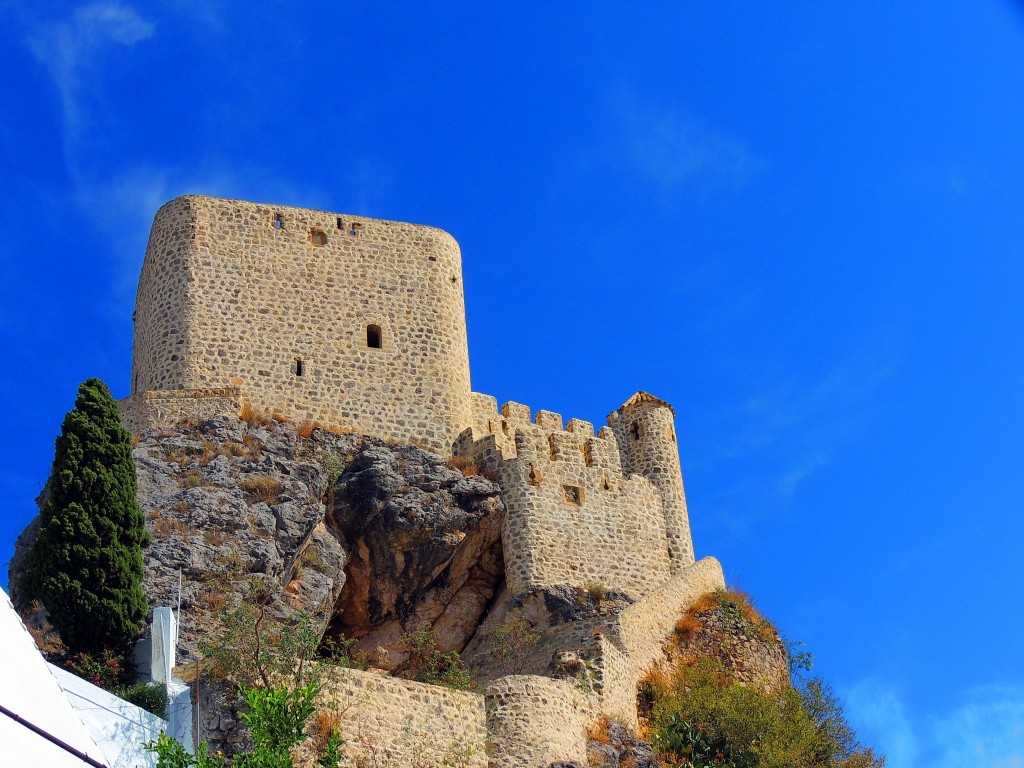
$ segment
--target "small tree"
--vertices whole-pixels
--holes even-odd
[[[96,653],[108,649],[125,654],[141,628],[148,609],[142,582],[143,564],[141,549],[149,539],[137,500],[137,480],[130,435],[121,425],[116,405],[105,383],[93,377],[80,384],[74,409],[67,414],[56,442],[55,456],[42,510],[40,528],[28,559],[28,590],[43,603],[69,651]]]

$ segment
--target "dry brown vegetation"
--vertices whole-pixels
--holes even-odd
[[[700,615],[712,612],[719,612],[727,615],[731,614],[740,616],[759,634],[766,637],[779,637],[775,626],[757,610],[749,596],[744,592],[731,588],[727,590],[718,590],[701,595],[675,625],[677,642],[688,642],[704,627]]]
[[[271,420],[262,412],[252,406],[252,404],[246,401],[242,404],[239,415],[241,420],[252,426],[268,426]]]
[[[239,487],[246,493],[249,503],[265,502],[270,504],[277,503],[283,490],[283,484],[276,478],[266,475],[258,475],[240,480]]]
[[[176,534],[187,532],[188,528],[176,518],[164,516],[160,509],[154,509],[149,512],[148,516],[153,533],[160,537],[166,537]]]
[[[605,744],[611,744],[610,727],[610,722],[607,716],[602,715],[586,727],[586,735],[589,740],[596,741]]]

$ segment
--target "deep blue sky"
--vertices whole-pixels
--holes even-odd
[[[749,591],[786,636],[806,642],[821,672],[844,696],[863,737],[889,753],[891,767],[1024,766],[1022,499],[1024,488],[1024,13],[1009,1],[917,2],[464,3],[268,3],[105,0],[77,3],[0,1],[0,259],[0,334],[6,451],[0,471],[0,559],[7,560],[48,473],[54,438],[81,379],[101,375],[119,397],[128,394],[134,292],[152,214],[168,198],[194,192],[431,224],[450,231],[462,245],[474,389],[596,422],[641,387],[675,404],[696,549],[722,560],[729,582]]]

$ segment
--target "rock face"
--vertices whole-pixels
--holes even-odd
[[[144,432],[134,448],[139,484],[139,498],[153,541],[145,551],[145,584],[151,606],[178,605],[180,584],[181,623],[178,662],[185,665],[199,658],[201,645],[215,637],[221,613],[246,598],[254,578],[268,594],[267,614],[282,621],[307,613],[317,630],[358,638],[368,653],[384,647],[393,664],[402,660],[401,635],[428,623],[443,640],[444,650],[463,649],[502,580],[503,566],[500,534],[503,510],[497,485],[488,480],[449,468],[443,458],[428,451],[353,434],[336,434],[316,428],[303,437],[290,423],[249,423],[235,418],[218,417],[200,423]],[[35,523],[19,538],[10,581],[16,585],[23,554],[34,539]]]
[[[666,646],[666,661],[671,666],[681,660],[694,660],[706,657],[719,659],[728,674],[741,684],[757,686],[767,691],[778,690],[790,684],[787,649],[770,623],[738,608],[740,604],[729,599],[708,599],[705,605],[698,604],[679,622],[674,642]]]
[[[410,446],[399,447],[366,443],[346,467],[337,483],[327,525],[338,535],[348,555],[347,583],[331,630],[359,640],[359,648],[369,654],[382,647],[389,652],[376,660],[381,666],[392,667],[406,658],[399,644],[402,636],[427,624],[436,631],[442,651],[461,651],[476,630],[504,575],[501,542],[501,526],[504,515],[497,484],[479,475],[468,476],[447,466],[445,460],[435,454]]]

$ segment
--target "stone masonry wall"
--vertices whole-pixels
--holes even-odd
[[[485,689],[487,725],[490,743],[490,768],[547,768],[552,763],[560,761],[581,764],[586,762],[586,727],[597,714],[590,699],[570,682],[531,675],[512,675],[495,680]]]
[[[471,748],[472,753],[465,763],[453,763],[473,768],[488,766],[486,751],[487,733],[484,696],[478,693],[457,691],[439,686],[398,679],[375,673],[338,668],[327,682],[323,697],[341,713],[339,727],[350,757],[376,757],[379,762],[369,765],[445,765],[455,754]]]
[[[436,228],[278,206],[188,195],[162,206],[154,222],[137,296],[133,391],[237,387],[256,409],[392,439],[419,439],[444,454],[470,421],[469,367],[459,246],[450,235]]]
[[[474,400],[474,429],[459,440],[456,449],[460,454],[473,455],[499,475],[507,514],[502,534],[508,589],[514,596],[546,587],[566,584],[580,587],[596,582],[639,598],[669,578],[668,541],[661,498],[650,482],[639,476],[624,477],[614,435],[606,427],[595,437],[592,423],[572,419],[563,432],[561,415],[540,410],[533,424],[528,407],[511,403],[505,405],[500,416],[492,397],[493,413],[488,413],[488,402],[479,394]]]
[[[216,389],[156,391],[139,392],[118,402],[121,421],[125,428],[136,434],[152,427],[175,424],[187,419],[205,420],[219,415],[238,415],[241,407],[239,388],[235,387]]]

